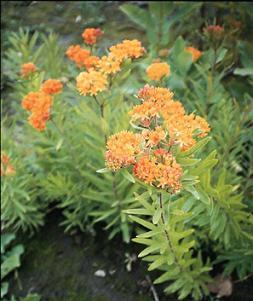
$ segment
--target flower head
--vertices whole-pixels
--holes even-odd
[[[85,61],[90,55],[90,51],[87,50],[80,47],[82,46],[78,45],[72,45],[67,49],[66,54],[69,58],[70,60],[74,61],[79,68],[83,67],[85,65]]]
[[[136,40],[124,40],[123,42],[118,44],[111,47],[110,48],[110,53],[114,55],[119,61],[123,61],[123,60],[128,58],[132,58],[132,59],[141,57],[144,54],[145,50],[142,46],[140,41]]]
[[[50,79],[46,81],[42,84],[41,90],[45,93],[48,94],[57,94],[62,92],[63,85],[62,85],[61,81],[54,79]]]
[[[37,70],[37,68],[35,64],[31,62],[27,63],[26,63],[21,66],[21,70],[20,72],[22,77],[26,77],[33,73],[35,73]]]
[[[165,189],[170,189],[174,192],[178,192],[181,187],[180,181],[183,174],[182,168],[176,161],[172,154],[163,150],[161,151],[158,150],[152,154],[154,155],[145,155],[141,157],[134,166],[133,171],[134,174],[137,178],[146,183],[153,186],[158,187]]]
[[[99,61],[99,57],[95,56],[88,56],[84,61],[83,63],[87,70],[89,70],[89,69],[97,66]]]
[[[103,33],[100,28],[87,28],[83,31],[82,36],[83,38],[85,43],[89,45],[93,45],[94,44],[97,42],[97,38],[101,36]]]
[[[202,52],[197,49],[193,47],[186,47],[185,50],[190,53],[191,53],[193,62],[197,61],[201,56],[202,54]]]
[[[106,162],[106,166],[110,169],[115,170],[128,166],[136,162],[136,156],[142,151],[140,146],[141,142],[141,136],[127,131],[123,131],[111,136],[110,136],[107,142],[107,149],[105,157]]]
[[[218,34],[218,35],[223,33],[224,31],[224,27],[223,27],[219,25],[211,25],[207,26],[205,29],[204,27],[204,31],[205,31],[212,34]]]
[[[111,53],[107,56],[103,56],[98,63],[98,68],[103,72],[106,74],[114,74],[120,71],[120,66],[121,62],[116,56]]]
[[[168,64],[164,62],[165,63],[161,63],[157,62],[159,63],[154,63],[149,66],[146,71],[147,75],[151,80],[158,81],[162,78],[166,76],[169,76],[170,72],[170,68]]]
[[[46,121],[48,121],[50,117],[50,111],[52,104],[52,97],[48,94],[47,94],[42,91],[37,91],[39,92],[31,92],[29,93],[23,98],[22,103],[22,107],[26,110],[31,111],[31,115],[28,119],[30,124],[36,129],[40,131],[44,130],[46,126]]]
[[[100,92],[106,90],[108,84],[106,75],[99,71],[91,70],[87,72],[82,72],[77,76],[76,81],[76,85],[79,92],[83,95],[97,95],[99,91]]]

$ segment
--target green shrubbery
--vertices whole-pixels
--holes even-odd
[[[226,276],[236,271],[241,280],[252,271],[252,202],[252,137],[251,133],[252,107],[252,56],[251,45],[244,41],[236,40],[236,45],[231,45],[234,35],[238,39],[239,33],[226,26],[222,30],[222,35],[215,41],[201,30],[202,54],[196,62],[186,49],[195,41],[193,31],[190,36],[191,43],[181,36],[174,38],[175,33],[187,35],[178,23],[182,17],[192,17],[198,13],[201,4],[189,6],[165,3],[152,3],[147,10],[131,4],[124,4],[120,9],[147,32],[149,44],[145,53],[139,44],[128,46],[131,51],[120,60],[120,71],[106,74],[107,88],[103,87],[93,95],[90,91],[93,83],[78,90],[75,81],[80,72],[74,64],[67,60],[55,34],[46,36],[37,32],[31,35],[28,31],[21,30],[8,38],[11,46],[5,54],[4,71],[10,82],[11,92],[8,99],[2,100],[3,108],[9,112],[2,122],[3,136],[3,150],[15,172],[8,173],[2,155],[2,209],[1,216],[5,228],[14,231],[19,229],[33,231],[43,224],[43,218],[51,206],[61,208],[64,218],[62,224],[66,232],[77,227],[84,231],[100,221],[110,240],[120,233],[124,242],[134,241],[147,247],[138,255],[148,262],[150,271],[158,268],[162,273],[155,283],[170,281],[165,293],[178,292],[179,300],[191,295],[196,301],[209,294],[208,285],[212,280],[210,270],[218,264],[222,266]],[[187,113],[194,112],[207,120],[211,127],[210,138],[197,139],[197,143],[185,151],[176,146],[164,148],[170,151],[183,169],[180,193],[145,184],[131,175],[130,170],[110,171],[105,167],[106,142],[111,135],[124,130],[143,130],[142,126],[134,124],[128,113],[136,102],[134,96],[145,83],[170,89],[183,104]],[[50,78],[59,79],[64,85],[62,92],[54,96],[50,109],[50,118],[46,118],[46,130],[38,131],[27,122],[27,114],[20,104],[27,93],[40,91],[43,83]],[[170,75],[157,82],[152,81],[146,73],[147,67],[158,57],[170,66]],[[37,71],[24,78],[20,74],[20,66],[30,61],[36,65]],[[100,49],[87,44],[83,47],[92,52],[92,56],[104,56]],[[232,71],[236,84],[226,79]],[[208,258],[206,246],[216,255]],[[120,46],[117,55],[123,55]],[[193,133],[195,138],[199,135],[198,131]],[[235,58],[239,58],[239,64],[234,62]],[[83,61],[82,69],[87,69]],[[168,138],[168,130],[164,127]]]

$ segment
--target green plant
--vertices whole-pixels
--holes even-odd
[[[132,121],[140,134],[129,133],[130,137],[139,141],[134,152],[129,152],[130,146],[123,132],[109,138],[105,165],[114,170],[134,164],[132,171],[139,184],[143,182],[146,191],[142,194],[136,194],[136,200],[139,206],[125,211],[131,219],[142,227],[134,241],[147,247],[138,255],[148,262],[150,271],[157,269],[164,272],[154,283],[173,282],[164,289],[166,293],[178,292],[179,301],[190,295],[196,300],[201,300],[203,296],[209,294],[206,284],[212,281],[208,273],[214,264],[208,256],[203,259],[202,248],[204,243],[211,246],[217,255],[223,250],[232,250],[238,243],[248,251],[250,256],[249,246],[252,242],[250,231],[253,223],[252,216],[246,210],[247,206],[242,203],[241,195],[236,192],[236,187],[226,183],[226,171],[220,172],[218,179],[213,170],[217,163],[217,151],[214,150],[206,156],[203,148],[211,138],[198,139],[196,144],[197,137],[202,138],[209,132],[204,121],[193,115],[186,115],[178,101],[173,101],[171,92],[167,89],[146,86],[137,94],[142,103],[131,111]],[[238,263],[239,270],[248,271],[245,265],[247,260]],[[232,270],[233,263],[231,260],[225,272]],[[128,174],[129,179],[134,180],[132,176]]]
[[[141,8],[136,4],[124,4],[120,6],[120,10],[127,15],[132,22],[145,31],[147,36],[151,52],[156,53],[163,48],[167,47],[171,44],[173,40],[178,34],[178,32],[182,32],[186,27],[184,22],[184,28],[181,24],[181,20],[183,17],[185,22],[188,18],[192,17],[196,10],[198,10],[201,4],[201,3],[182,3],[179,4],[174,2],[158,1],[150,1],[148,5],[148,9]]]
[[[8,245],[15,239],[15,234],[10,233],[6,233],[1,235],[1,281],[9,274],[15,270],[16,270],[16,268],[20,267],[20,256],[23,254],[24,250],[23,246],[20,244],[15,246],[8,250],[7,249]],[[8,282],[5,281],[1,283],[1,300],[8,292],[9,286]]]

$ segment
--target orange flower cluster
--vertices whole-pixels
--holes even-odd
[[[102,91],[106,89],[108,84],[106,75],[101,72],[93,70],[88,71],[80,73],[77,77],[76,80],[76,85],[79,92],[83,95],[89,95],[93,96],[98,94],[97,93]]]
[[[197,49],[193,47],[186,47],[185,50],[190,53],[191,53],[193,62],[197,61],[201,56],[202,54],[202,52]]]
[[[181,190],[181,185],[180,181],[183,174],[183,171],[181,167],[176,161],[172,154],[163,150],[159,151],[159,149],[152,155],[154,156],[146,155],[142,156],[133,167],[133,173],[137,178],[146,183],[150,185],[164,189],[171,189],[175,193]]]
[[[27,63],[26,63],[21,66],[21,70],[20,72],[22,77],[26,77],[33,73],[35,73],[37,70],[37,68],[35,64],[31,62]]]
[[[11,165],[9,161],[10,161],[9,156],[7,155],[3,152],[1,152],[1,176],[10,176],[15,175],[16,172],[13,166]]]
[[[121,62],[116,56],[111,53],[110,52],[108,56],[103,56],[98,63],[97,66],[100,70],[106,74],[114,74],[120,71],[120,68]]]
[[[83,38],[85,43],[89,45],[93,45],[97,42],[97,38],[101,36],[103,33],[100,28],[87,28],[83,31],[82,36]]]
[[[133,165],[133,174],[139,179],[147,184],[167,190],[171,190],[174,194],[181,189],[181,179],[183,172],[181,166],[177,163],[170,150],[172,145],[178,145],[182,151],[186,151],[196,144],[196,139],[205,137],[210,130],[208,123],[202,118],[193,114],[187,115],[181,103],[173,99],[173,93],[168,89],[146,85],[136,94],[142,103],[134,107],[130,114],[132,122],[142,126],[140,135],[128,132],[122,132],[112,136],[108,139],[107,146],[107,151],[105,156],[106,166],[114,171],[122,167]]]
[[[22,107],[27,110],[31,112],[31,114],[29,118],[29,122],[33,127],[39,131],[41,131],[45,130],[46,124],[50,117],[50,110],[52,103],[52,97],[42,91],[37,91],[39,92],[31,92],[29,93],[23,98],[22,103]]]
[[[51,79],[50,79],[46,81],[42,84],[41,90],[45,93],[50,95],[54,94],[58,94],[62,92],[63,85],[62,84],[59,80]]]
[[[178,144],[184,152],[196,144],[196,138],[202,138],[207,135],[210,130],[208,123],[202,118],[193,114],[187,115],[181,103],[173,100],[173,94],[169,89],[163,88],[158,88],[147,85],[142,89],[140,90],[137,96],[143,103],[134,107],[129,113],[131,120],[149,128],[153,124],[157,125],[162,119],[164,125],[167,129],[170,137],[169,144],[170,145]]]
[[[219,25],[210,25],[208,26],[203,30],[206,31],[210,33],[216,34],[220,34],[224,32],[224,27],[223,27]]]
[[[121,168],[121,167],[125,167],[130,165],[136,162],[136,157],[141,151],[141,136],[127,131],[122,131],[117,134],[110,136],[107,142],[107,151],[105,156],[106,160],[106,166],[110,169],[115,171]]]
[[[49,79],[42,84],[40,91],[34,92],[30,92],[23,98],[22,102],[22,106],[26,111],[32,112],[28,119],[29,122],[33,127],[39,131],[43,131],[46,127],[46,123],[50,118],[50,112],[53,101],[51,94],[59,94],[62,90],[62,84],[59,80]]]
[[[119,61],[123,61],[124,59],[131,58],[138,58],[142,56],[144,54],[145,50],[142,46],[140,41],[136,40],[125,40],[121,43],[118,44],[111,47],[110,48],[110,53],[112,53]]]
[[[82,48],[80,45],[72,45],[67,49],[66,54],[70,60],[74,61],[79,68],[81,68],[86,65],[85,64],[86,60],[90,57],[90,51],[87,50]]]
[[[146,71],[147,75],[151,80],[158,81],[162,78],[170,75],[170,67],[167,63],[163,62],[165,63],[156,62],[158,63],[154,63],[149,66]]]

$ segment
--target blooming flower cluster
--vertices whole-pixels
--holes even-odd
[[[27,63],[26,63],[21,66],[21,68],[20,73],[22,77],[27,77],[31,74],[35,73],[37,70],[37,68],[35,64],[31,62]]]
[[[106,75],[98,71],[92,70],[87,72],[83,72],[78,75],[76,79],[76,84],[77,88],[80,93],[80,94],[85,95],[89,94],[93,96],[93,95],[97,95],[97,93],[102,91],[106,89],[108,82],[107,84],[107,79]]]
[[[123,42],[116,45],[110,47],[109,52],[107,56],[98,57],[92,55],[90,51],[83,48],[79,45],[70,46],[66,53],[69,58],[77,64],[79,68],[85,67],[86,71],[82,72],[77,76],[76,81],[76,85],[79,92],[83,95],[89,95],[93,96],[102,91],[106,90],[108,83],[108,76],[115,74],[121,70],[121,65],[125,59],[133,59],[138,58],[143,55],[145,51],[141,44],[138,40],[124,40]],[[84,39],[86,44],[92,45],[96,42],[96,38],[102,33],[100,29],[89,28],[84,31],[82,35]]]
[[[224,31],[224,27],[223,27],[219,25],[211,25],[207,26],[205,29],[204,27],[204,31],[206,31],[210,33],[219,34],[223,33]]]
[[[84,40],[85,43],[89,45],[93,45],[96,44],[97,40],[97,38],[101,36],[103,33],[100,28],[88,28],[83,31],[82,36]]]
[[[7,155],[3,152],[1,152],[1,176],[10,176],[15,175],[16,172],[14,168],[10,163],[10,160],[8,155]]]
[[[186,47],[185,50],[190,53],[191,53],[193,62],[197,61],[201,56],[202,54],[202,52],[197,49],[193,47]]]
[[[181,188],[181,178],[183,174],[183,170],[174,157],[170,150],[173,145],[177,145],[182,151],[186,151],[196,144],[196,139],[205,137],[210,130],[209,126],[205,119],[193,114],[187,115],[181,103],[173,99],[174,95],[169,89],[146,85],[138,92],[137,97],[142,103],[134,107],[129,113],[132,122],[138,125],[141,132],[137,134],[129,132],[121,132],[110,137],[107,142],[107,150],[105,156],[106,164],[107,168],[115,171],[123,167],[133,166],[133,174],[140,180],[150,185],[174,192],[178,192]]]
[[[40,90],[35,92],[30,92],[23,98],[22,102],[22,106],[26,111],[32,112],[28,119],[29,123],[36,129],[39,131],[43,131],[46,127],[46,123],[50,118],[50,112],[53,101],[53,99],[51,95],[60,93],[62,90],[62,84],[59,80],[49,79],[43,83]]]
[[[170,68],[168,64],[164,62],[156,62],[158,63],[154,63],[149,66],[146,71],[147,75],[151,80],[158,81],[164,77],[170,75]]]

